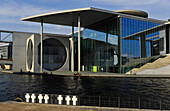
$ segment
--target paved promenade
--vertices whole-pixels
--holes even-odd
[[[35,103],[35,104],[30,103],[8,102],[3,102],[1,103],[0,104],[0,111],[160,111],[158,110],[150,110],[146,109],[148,110],[141,109],[143,110],[135,109],[129,109],[119,108],[121,109],[117,108],[97,107],[80,106],[70,106],[60,105],[44,104],[39,104]]]
[[[110,73],[104,73],[100,72],[96,73],[90,72],[80,72],[81,75],[79,76],[84,77],[107,77],[122,78],[167,78],[165,79],[170,78],[170,74],[126,74]],[[50,75],[49,76],[53,75],[58,76],[68,76],[75,77],[74,73],[75,73],[77,72],[63,71],[57,71],[59,72],[54,72],[52,73],[48,72],[47,74],[45,73],[35,73],[37,72],[33,73],[23,72],[22,74],[33,75],[48,75],[46,76]],[[14,72],[10,70],[0,70],[1,73],[14,74],[21,74],[20,72]],[[79,77],[78,75],[77,77]]]

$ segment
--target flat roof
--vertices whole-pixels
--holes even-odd
[[[23,18],[21,20],[25,21],[40,22],[43,20],[43,23],[55,24],[60,25],[72,26],[73,21],[74,22],[74,26],[78,26],[78,16],[82,17],[81,18],[81,27],[87,27],[96,23],[98,23],[104,20],[106,20],[112,17],[116,17],[117,16],[122,17],[126,17],[136,19],[140,19],[146,21],[151,21],[159,23],[164,23],[164,21],[160,20],[153,19],[140,17],[135,16],[131,15],[123,14],[124,13],[119,13],[112,11],[105,10],[96,8],[89,7],[87,8],[83,8],[68,10],[60,11],[49,13],[37,15]]]
[[[98,9],[90,7],[86,8],[84,8],[68,10],[60,11],[49,13],[37,15],[24,18],[20,19],[24,21],[41,22],[43,18],[43,23],[56,24],[61,25],[72,26],[73,21],[74,22],[74,26],[77,26],[78,20],[78,16],[82,17],[81,18],[81,27],[86,27],[93,24],[114,16],[115,16],[119,15],[111,11],[110,13],[105,11],[105,10]]]
[[[34,34],[39,34],[40,36],[40,33],[29,32],[15,31],[1,30],[0,29],[0,34],[1,32],[6,33],[21,33]],[[51,33],[43,33],[43,35],[50,36],[55,36],[66,37],[70,37],[70,35],[59,34]],[[0,42],[1,42],[1,41],[0,40]]]

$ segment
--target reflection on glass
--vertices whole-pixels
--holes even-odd
[[[92,26],[87,27],[87,28],[82,31],[81,32],[81,66],[84,66],[85,71],[93,71],[94,67],[98,66],[97,67],[97,71],[100,72],[124,73],[125,73],[135,67],[139,67],[143,65],[144,63],[150,59],[150,57],[159,55],[159,31],[155,30],[151,32],[147,33],[143,33],[136,35],[132,35],[136,33],[156,26],[160,24],[156,23],[128,18],[120,18],[116,17],[118,18],[113,18],[109,20],[98,23]],[[77,37],[75,37],[74,40],[74,46],[75,52],[74,56],[75,70],[77,70]],[[77,33],[75,33],[75,36],[77,36]]]
[[[97,67],[97,71],[100,72],[111,72],[115,73],[119,72],[119,54],[120,52],[118,47],[119,29],[120,25],[119,24],[119,18],[114,18],[96,25],[88,27],[88,28],[82,31],[81,44],[81,66],[84,66],[85,71],[93,71],[94,67],[98,66]],[[76,61],[77,55],[77,51],[75,51],[75,67],[77,67],[77,63],[76,65],[77,59]],[[75,38],[75,49],[77,49],[77,38]],[[76,36],[78,35],[76,34],[75,34]]]
[[[149,57],[159,55],[158,50],[156,50],[156,53],[152,51],[155,49],[153,45],[153,41],[156,44],[154,41],[157,41],[155,40],[159,39],[159,31],[156,31],[156,30],[150,33],[146,33],[146,32],[137,36],[131,36],[131,35],[144,30],[154,27],[160,24],[146,21],[132,19],[126,18],[121,18],[121,46],[122,68],[121,72],[124,73],[125,73],[135,67],[139,67],[143,65],[146,61],[150,59]]]

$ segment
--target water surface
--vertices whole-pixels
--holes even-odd
[[[53,94],[74,95],[110,95],[127,96],[154,97],[169,98],[170,100],[170,79],[162,79],[140,78],[123,78],[101,77],[82,77],[78,78],[72,77],[50,76],[34,75],[29,75],[9,74],[5,74],[1,73],[0,76],[0,101],[14,100],[17,97],[22,97],[26,93],[36,93]]]

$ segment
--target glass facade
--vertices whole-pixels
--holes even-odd
[[[156,26],[160,25],[161,24],[157,23],[128,18],[118,17],[116,17],[88,27],[82,31],[81,32],[81,67],[84,66],[84,70],[87,71],[93,71],[100,72],[122,73],[125,73],[129,71],[133,68],[142,66],[144,64],[150,60],[151,60],[151,58],[159,55],[159,31],[155,30],[151,32],[147,32],[139,34],[135,34],[137,33]],[[74,60],[75,70],[77,70],[77,37],[78,33],[75,33],[74,43],[74,50],[75,48],[74,56]]]
[[[142,33],[139,35],[135,34],[137,35],[131,36],[131,35],[136,33],[156,26],[161,24],[145,21],[139,20],[127,18],[121,18],[121,53],[122,61],[121,72],[124,73],[125,73],[133,68],[142,66],[145,62],[147,62],[152,59],[150,58],[153,56],[159,55],[159,50],[152,51],[157,48],[155,47],[153,47],[159,44],[159,31],[155,31],[148,33]],[[158,49],[160,48],[158,47],[157,47]]]
[[[94,71],[94,69],[98,72],[119,72],[120,56],[119,41],[120,36],[119,32],[120,26],[119,22],[120,22],[119,18],[114,18],[103,22],[102,23],[91,26],[87,29],[83,30],[81,33],[81,66],[84,66],[84,70],[87,71]],[[76,69],[77,65],[77,38],[75,38],[75,60],[75,70],[78,70]],[[74,35],[77,36],[77,34]]]

